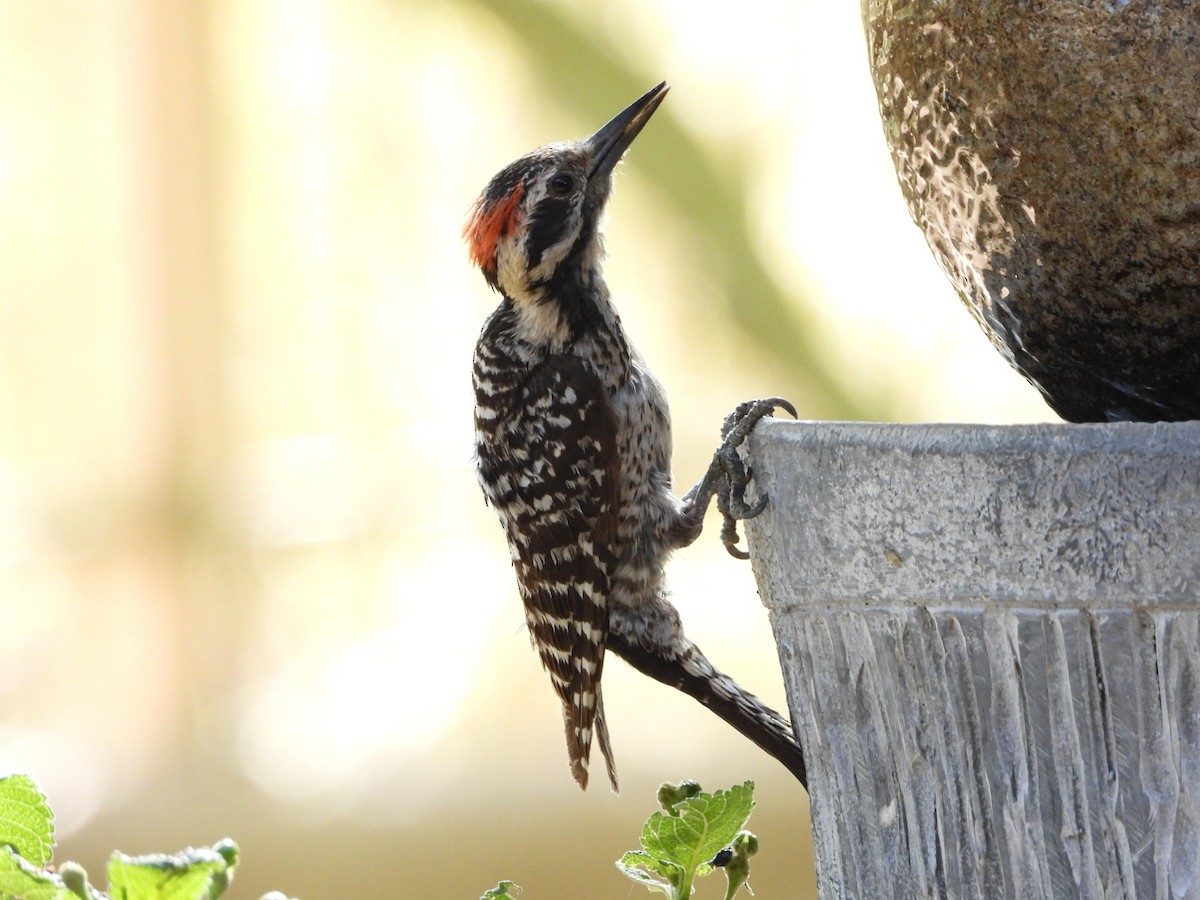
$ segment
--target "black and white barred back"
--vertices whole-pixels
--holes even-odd
[[[484,325],[474,356],[476,451],[480,484],[505,530],[533,642],[562,702],[571,773],[586,789],[592,739],[599,743],[614,791],[617,779],[604,715],[601,680],[606,648],[615,650],[644,672],[691,693],[777,756],[770,741],[798,754],[787,723],[714,669],[683,633],[678,614],[664,596],[663,571],[668,554],[698,536],[705,507],[681,501],[671,492],[671,425],[665,394],[628,340],[601,275],[602,245],[597,226],[610,192],[613,167],[666,94],[666,85],[659,85],[586,141],[541,147],[499,172],[476,202],[464,232],[474,261],[503,300]]]

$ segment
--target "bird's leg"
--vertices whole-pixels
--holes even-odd
[[[723,519],[721,539],[731,555],[745,560],[749,555],[737,546],[740,540],[737,528],[737,521],[756,517],[765,509],[769,498],[763,496],[753,506],[746,503],[745,492],[752,474],[742,461],[738,449],[760,420],[780,407],[796,418],[796,410],[791,403],[781,398],[767,398],[743,402],[726,417],[721,429],[722,443],[717,449],[704,477],[683,496],[685,526],[680,535],[678,546],[685,546],[693,542],[701,531],[703,517],[714,497]]]

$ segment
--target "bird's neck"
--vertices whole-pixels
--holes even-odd
[[[554,354],[571,354],[593,363],[611,389],[616,389],[629,377],[633,352],[600,270],[596,267],[575,270],[554,278],[538,287],[537,291],[519,299],[508,298],[511,320],[511,334],[525,350],[531,362]]]

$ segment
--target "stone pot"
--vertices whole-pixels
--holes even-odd
[[[1040,389],[1054,410],[1070,421],[1200,419],[1200,2],[1190,0],[862,0],[869,55],[884,129],[908,208],[959,295],[1005,357]]]
[[[771,612],[793,723],[807,757],[817,878],[821,898],[962,898],[1026,900],[1069,898],[1200,898],[1200,422],[998,426],[766,421],[750,437],[748,455],[758,489],[771,499],[762,515],[744,523],[760,593]]]

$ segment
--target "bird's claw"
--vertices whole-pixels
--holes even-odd
[[[793,404],[783,398],[773,397],[750,400],[740,404],[725,418],[721,431],[722,440],[736,448],[741,444],[761,419],[769,415],[773,417],[775,409],[782,409],[794,418],[798,418],[798,414]]]
[[[752,473],[742,460],[738,450],[758,422],[778,409],[783,409],[794,417],[798,415],[793,404],[781,398],[765,398],[742,403],[725,419],[721,429],[722,442],[715,452],[705,477],[682,497],[687,512],[688,527],[680,533],[678,547],[690,544],[700,532],[701,521],[710,502],[715,496],[723,521],[721,539],[730,554],[742,560],[750,557],[738,546],[740,539],[737,528],[738,521],[756,517],[766,509],[768,499],[765,495],[752,505],[746,502],[745,495]]]
[[[739,546],[740,538],[738,533],[735,519],[725,517],[720,534],[721,539],[728,553],[735,558],[745,560],[750,559],[750,554]]]
[[[740,539],[737,526],[738,521],[754,518],[764,511],[769,499],[765,494],[753,505],[746,503],[745,493],[752,476],[751,470],[742,462],[738,449],[760,420],[781,407],[796,419],[797,411],[789,401],[776,397],[745,401],[725,418],[721,431],[723,442],[714,455],[713,465],[721,471],[716,491],[717,507],[723,518],[721,538],[728,552],[738,559],[749,559],[749,554],[738,546]]]

